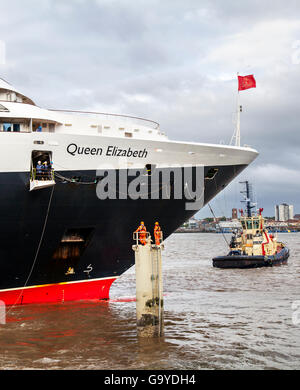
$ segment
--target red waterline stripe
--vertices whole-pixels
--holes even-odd
[[[109,302],[118,302],[116,303],[123,302],[134,302],[136,301],[136,297],[119,297],[121,298],[117,298],[109,299]]]
[[[64,283],[53,284],[30,287],[27,287],[23,290],[19,288],[14,290],[13,289],[0,291],[0,300],[4,302],[6,305],[38,303],[59,302],[95,299],[109,299],[109,292],[111,285],[117,278],[109,278],[107,279],[93,280],[87,281]]]

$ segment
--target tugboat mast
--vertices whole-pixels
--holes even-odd
[[[251,209],[255,207],[255,206],[250,204],[252,203],[251,200],[250,189],[250,185],[248,181],[243,181],[245,182],[240,182],[241,184],[245,184],[246,190],[247,191],[241,191],[241,193],[246,194],[245,196],[245,200],[241,201],[246,203],[247,217],[251,217],[252,215]]]

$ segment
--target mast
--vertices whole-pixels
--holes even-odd
[[[242,108],[242,106],[240,104],[240,95],[238,90],[237,103],[237,121],[236,130],[236,134],[235,138],[236,138],[235,146],[240,146],[240,115]]]
[[[234,145],[238,147],[240,147],[240,114],[242,111],[242,107],[240,104],[240,97],[239,90],[238,88],[237,97],[237,107],[236,116],[237,114],[236,121],[236,127],[233,134],[231,139],[230,144],[233,144],[235,138],[235,142]],[[237,72],[237,79],[239,75],[239,72]]]
[[[245,202],[246,204],[247,217],[251,217],[252,215],[251,209],[256,206],[252,205],[251,199],[250,186],[250,185],[248,181],[243,181],[245,182],[240,182],[241,184],[245,184],[246,189],[245,191],[241,191],[241,193],[245,194],[245,200],[244,200],[240,202]]]

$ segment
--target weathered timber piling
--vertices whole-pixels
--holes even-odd
[[[132,247],[135,253],[136,287],[136,304],[137,326],[138,337],[158,337],[163,336],[164,326],[163,299],[162,265],[161,251],[163,250],[163,245],[151,245],[151,238],[148,232],[147,243],[144,245],[140,245],[137,238],[137,244]]]

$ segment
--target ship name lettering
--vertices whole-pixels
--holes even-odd
[[[72,143],[67,146],[67,152],[73,156],[77,155],[75,154],[83,155],[81,154],[90,155],[102,155],[102,151],[103,152],[102,148],[93,148],[80,146],[76,145],[78,144]]]
[[[127,157],[142,158],[146,158],[148,154],[146,148],[138,150],[133,150],[129,147],[128,149],[122,149],[116,146],[109,145],[106,151],[106,156],[113,157]],[[79,146],[74,143],[72,143],[67,146],[67,152],[73,156],[78,155],[91,155],[95,156],[102,155],[103,151],[103,148],[89,147]]]
[[[142,150],[133,150],[129,147],[128,149],[122,149],[115,146],[108,146],[106,154],[107,156],[118,157],[133,157],[146,158],[148,154],[147,150],[145,148]]]

